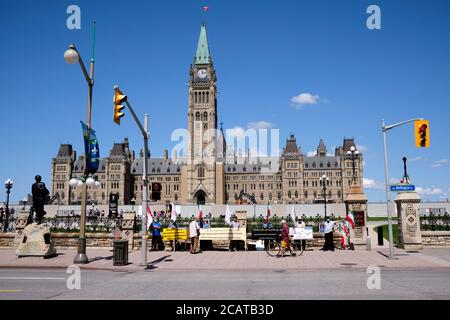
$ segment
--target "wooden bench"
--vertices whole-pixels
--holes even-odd
[[[237,240],[244,241],[245,247],[246,252],[247,250],[247,237],[246,228],[233,229],[229,228],[212,228],[208,229],[200,229],[200,235],[199,240],[222,241],[226,241]]]

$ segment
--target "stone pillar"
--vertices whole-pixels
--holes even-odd
[[[21,210],[17,218],[15,228],[15,230],[14,249],[17,249],[20,244],[23,240],[24,230],[26,226],[29,214],[29,212],[24,211],[26,210]]]
[[[133,237],[134,233],[135,217],[136,217],[134,212],[126,212],[123,217],[122,226],[122,239],[128,240],[128,249],[131,250],[134,248]]]
[[[367,230],[366,232],[367,224],[367,198],[362,187],[358,184],[354,182],[349,189],[346,200],[344,201],[346,206],[346,212],[353,212],[355,220],[355,229],[351,232],[350,236],[350,240],[353,244],[358,245],[366,245],[367,237]]]
[[[409,192],[405,191],[406,192],[399,192],[395,201],[398,215],[398,247],[407,250],[423,250],[422,237],[420,227],[419,204],[421,201],[420,197],[416,191]]]

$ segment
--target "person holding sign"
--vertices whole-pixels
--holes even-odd
[[[234,216],[233,219],[230,224],[230,229],[235,229],[239,230],[240,228],[240,224],[236,216]],[[237,251],[238,241],[240,240],[230,240],[229,251]]]
[[[161,228],[161,224],[159,221],[158,217],[156,217],[150,226],[152,234],[152,251],[157,251],[161,249],[162,247]]]
[[[323,248],[321,249],[324,251],[334,251],[334,247],[333,232],[334,222],[330,220],[330,219],[328,216],[324,225],[325,243]]]
[[[189,235],[191,244],[190,245],[190,254],[194,254],[198,253],[199,237],[199,231],[200,227],[196,220],[196,216],[193,216],[191,222],[189,226]]]

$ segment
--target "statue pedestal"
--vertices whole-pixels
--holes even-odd
[[[38,256],[48,258],[56,255],[56,251],[51,242],[51,238],[50,227],[46,224],[37,225],[36,222],[25,227],[23,234],[22,241],[19,245],[16,251],[16,256],[20,258],[26,256]]]
[[[420,197],[417,192],[399,192],[395,201],[398,215],[398,247],[407,250],[421,250],[423,249],[421,232],[420,227],[419,204],[421,201]]]
[[[366,230],[367,226],[367,198],[362,187],[355,183],[352,183],[346,198],[345,203],[347,212],[353,212],[355,220],[355,226],[354,230],[351,230],[350,236],[350,240],[353,244],[358,245],[367,245],[367,234]]]

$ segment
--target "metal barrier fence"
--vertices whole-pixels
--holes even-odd
[[[433,214],[431,213],[427,215],[421,215],[420,218],[420,226],[422,231],[450,231],[450,216],[448,213],[442,214]]]

